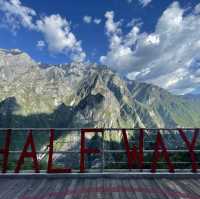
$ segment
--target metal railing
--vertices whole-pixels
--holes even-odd
[[[162,129],[134,129],[136,128],[128,129],[111,128],[99,129],[90,129],[89,131],[95,130],[96,132],[84,132],[84,146],[85,150],[81,150],[82,145],[81,138],[84,129],[65,128],[53,129],[39,129],[34,128],[30,129],[24,128],[19,129],[15,128],[9,130],[11,134],[9,146],[9,152],[6,172],[14,173],[23,149],[31,130],[36,150],[37,160],[39,163],[40,172],[46,172],[48,168],[49,158],[50,139],[52,131],[54,133],[53,154],[53,167],[62,168],[66,167],[71,169],[72,174],[80,172],[81,162],[81,158],[84,158],[84,172],[90,173],[103,172],[131,172],[135,173],[150,172],[171,172],[169,167],[171,162],[174,172],[183,173],[198,172],[198,167],[200,164],[200,144],[199,129],[186,128],[182,129]],[[6,136],[9,129],[0,129],[0,166],[3,170],[4,157],[3,150],[5,148]],[[35,171],[32,166],[32,158],[25,158],[21,165],[20,172],[34,173]],[[86,150],[97,148],[99,151],[95,153]],[[158,134],[160,134],[162,140],[159,141]],[[29,151],[33,150],[29,145]],[[143,137],[141,139],[141,133],[143,133]]]

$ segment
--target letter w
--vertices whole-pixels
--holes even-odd
[[[132,151],[129,146],[128,139],[126,131],[126,129],[122,129],[122,133],[125,147],[126,152],[128,161],[128,165],[129,169],[132,169],[133,168],[134,162],[138,161],[139,162],[139,166],[142,172],[144,165],[143,149],[144,141],[144,130],[142,129],[140,129],[139,142],[139,151],[137,151],[137,148],[134,144]]]

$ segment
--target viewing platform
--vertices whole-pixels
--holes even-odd
[[[154,174],[148,177],[125,175],[103,175],[105,174],[97,175],[94,174],[90,175],[85,174],[73,176],[71,174],[65,175],[56,174],[57,176],[50,174],[43,176],[40,174],[35,174],[31,176],[0,176],[0,198],[4,199],[76,199],[82,198],[91,199],[97,198],[98,199],[200,199],[200,181],[198,177],[192,176],[183,177],[183,175],[178,177],[173,174],[168,175],[168,177],[157,176]]]
[[[199,162],[200,144],[199,129],[137,129],[102,129],[98,128],[84,129],[0,129],[0,157],[2,174],[0,174],[0,199],[45,199],[49,198],[54,199],[89,198],[138,199],[178,199],[200,199],[200,185]]]

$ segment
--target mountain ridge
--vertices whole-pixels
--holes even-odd
[[[158,127],[162,128],[166,127],[170,128],[179,127],[198,127],[200,120],[200,100],[194,100],[186,99],[182,96],[177,96],[159,87],[150,84],[137,82],[123,78],[106,66],[98,66],[97,64],[81,63],[77,63],[53,65],[43,65],[34,61],[29,55],[19,50],[4,50],[0,49],[0,87],[2,92],[0,94],[0,118],[4,118],[4,123],[0,120],[0,127],[27,127],[27,123],[33,127],[41,127],[42,123],[46,127],[119,127],[123,128],[127,127],[131,128],[136,127]],[[50,115],[48,119],[41,117],[42,114]],[[34,115],[31,121],[30,115]],[[5,122],[6,117],[10,119]],[[26,118],[29,118],[28,123]]]

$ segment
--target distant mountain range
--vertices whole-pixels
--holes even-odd
[[[16,49],[12,50],[8,50],[0,49],[0,127],[103,127],[174,127],[200,127],[200,97],[182,96],[176,96],[163,89],[153,85],[131,81],[121,77],[106,66],[100,66],[93,64],[76,63],[55,65],[45,65],[37,63],[27,54]]]

